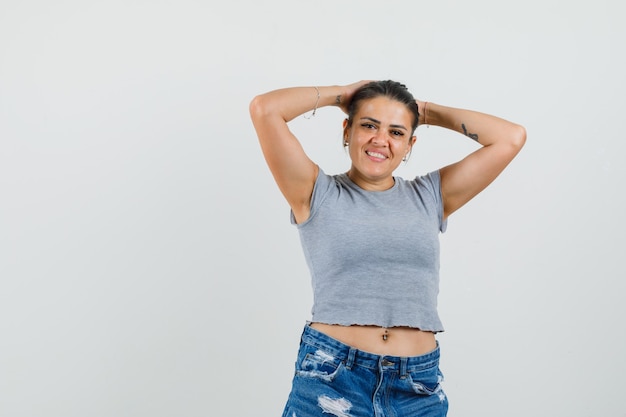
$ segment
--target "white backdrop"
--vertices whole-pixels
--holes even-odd
[[[447,331],[439,336],[451,416],[567,416],[571,417],[626,416],[624,307],[624,163],[625,31],[619,1],[565,2],[553,0],[503,1],[228,1],[12,1],[0,1],[0,417],[279,416],[288,393],[300,331],[309,314],[312,293],[296,230],[289,223],[288,210],[265,165],[247,112],[253,95],[285,86],[345,84],[365,78],[402,80],[419,99],[494,113],[524,125],[529,133],[526,147],[495,184],[453,216],[442,239],[441,315]],[[349,161],[341,146],[341,112],[325,107],[311,120],[299,118],[291,124],[313,159],[331,174],[347,170]],[[452,162],[474,149],[472,141],[437,128],[420,128],[412,159],[396,173],[407,178]]]

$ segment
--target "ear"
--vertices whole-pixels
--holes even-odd
[[[348,136],[348,120],[346,117],[343,122],[343,140],[346,141]]]
[[[408,144],[407,150],[403,159],[403,161],[405,161],[406,162],[410,156],[412,152],[412,148],[416,141],[416,136],[412,136]]]

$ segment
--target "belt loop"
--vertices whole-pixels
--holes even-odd
[[[401,379],[405,379],[407,375],[407,366],[408,358],[406,357],[402,357],[400,361],[400,377]]]
[[[350,348],[347,359],[345,365],[348,370],[351,370],[351,368],[354,363],[357,350],[358,349],[352,348]]]

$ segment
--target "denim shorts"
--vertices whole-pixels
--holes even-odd
[[[291,389],[282,417],[446,417],[448,408],[448,400],[441,386],[443,376],[439,369],[440,348],[438,344],[436,349],[423,355],[411,357],[383,356],[361,351],[344,344],[314,329],[307,325],[303,331]]]

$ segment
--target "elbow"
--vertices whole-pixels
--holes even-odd
[[[265,102],[262,95],[260,95],[253,98],[249,105],[249,112],[251,117],[253,121],[258,118],[263,116],[267,111],[267,106]]]
[[[278,117],[286,121],[280,112],[280,109],[274,99],[265,94],[256,96],[252,99],[249,105],[249,110],[250,116],[254,124],[263,120],[274,120]]]
[[[518,151],[522,149],[522,148],[526,142],[527,134],[525,127],[517,124],[513,128],[510,137],[510,142],[513,147]]]

